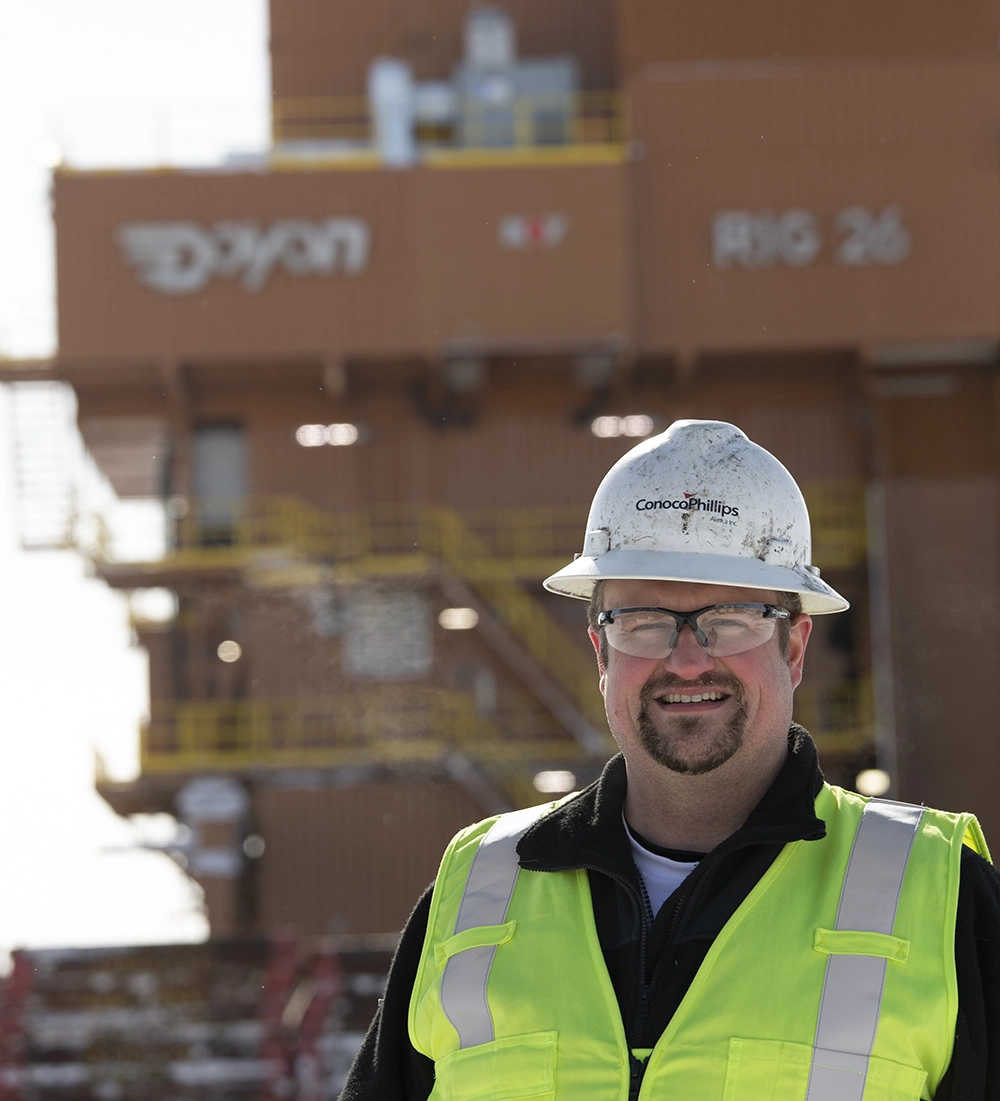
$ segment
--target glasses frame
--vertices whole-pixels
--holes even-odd
[[[738,608],[759,610],[763,613],[761,618],[779,620],[792,618],[792,613],[787,609],[769,604],[750,602],[732,602],[721,604],[714,604],[689,612],[682,612],[659,607],[627,607],[601,611],[598,616],[598,627],[605,627],[614,623],[616,617],[629,612],[655,612],[662,613],[673,618],[675,627],[667,652],[661,657],[666,658],[675,648],[680,632],[685,624],[689,626],[701,646],[707,650],[709,644],[708,639],[698,624],[698,619],[702,614],[724,608]],[[608,638],[609,645],[616,649],[613,642]],[[770,639],[764,639],[758,646]]]

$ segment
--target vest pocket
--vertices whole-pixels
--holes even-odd
[[[558,1032],[550,1031],[508,1037],[456,1051],[437,1061],[435,1067],[436,1081],[431,1101],[552,1101],[555,1096],[555,1069]]]
[[[730,1044],[723,1101],[760,1101],[765,1098],[781,1101],[799,1101],[806,1097],[814,1048],[809,1045],[778,1041],[732,1038]],[[919,1101],[930,1096],[926,1091],[926,1074],[923,1070],[872,1056],[869,1060],[863,1101]]]

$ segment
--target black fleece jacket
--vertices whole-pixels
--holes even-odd
[[[586,867],[590,879],[596,923],[610,977],[615,988],[630,1048],[652,1048],[675,1012],[714,939],[787,842],[825,837],[825,824],[814,815],[814,800],[823,782],[815,748],[806,731],[794,725],[789,733],[789,754],[782,771],[741,828],[705,856],[653,919],[621,818],[627,781],[622,756],[612,758],[599,779],[576,798],[532,826],[517,845],[521,866],[538,872]],[[963,852],[956,934],[959,1010],[953,1059],[934,1101],[1000,1101],[1000,873],[970,849]],[[431,894],[430,887],[419,901],[404,930],[390,972],[384,999],[352,1067],[340,1101],[426,1101],[434,1084],[433,1063],[410,1045],[407,1030],[408,1005],[426,930]],[[633,1097],[638,1091],[643,1066],[633,1062]]]

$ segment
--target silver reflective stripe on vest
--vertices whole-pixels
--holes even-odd
[[[498,819],[482,839],[472,863],[456,922],[454,932],[458,934],[470,928],[503,924],[519,871],[516,844],[529,827],[552,809],[552,803],[509,813]],[[459,1035],[461,1049],[492,1041],[494,1037],[493,1023],[487,1000],[487,985],[496,945],[466,949],[456,953],[447,962],[441,984],[441,1007]]]
[[[869,1060],[875,1042],[887,960],[881,957],[831,954],[828,958],[806,1101],[862,1101]],[[867,805],[856,834],[842,890],[835,928],[892,934],[900,891],[915,834],[924,811],[922,807],[873,798]]]

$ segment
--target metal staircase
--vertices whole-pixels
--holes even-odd
[[[563,564],[578,536],[581,509],[471,510],[466,516],[443,506],[400,506],[327,514],[297,499],[272,497],[234,502],[228,510],[234,521],[226,539],[203,540],[199,504],[196,500],[176,528],[174,549],[161,568],[176,571],[220,567],[240,569],[250,584],[279,587],[419,575],[429,577],[452,603],[477,607],[480,634],[572,741],[546,746],[523,740],[525,707],[504,716],[503,730],[476,712],[470,696],[428,688],[429,709],[421,688],[408,694],[409,715],[425,729],[450,733],[429,738],[421,751],[418,738],[397,739],[386,713],[387,695],[380,692],[368,706],[349,703],[341,715],[357,711],[351,734],[331,715],[332,701],[196,701],[174,704],[171,762],[157,757],[151,741],[145,742],[144,767],[203,767],[224,756],[232,768],[253,760],[332,762],[351,754],[351,738],[370,731],[355,748],[364,755],[402,760],[460,752],[483,768],[507,792],[532,800],[514,761],[604,759],[610,748],[593,658],[525,590],[520,578],[536,580]],[[310,724],[325,731],[312,747],[300,734]],[[233,733],[230,743],[221,742],[224,724]],[[463,746],[459,727],[473,734]]]
[[[78,506],[78,490],[74,449],[76,438],[74,399],[71,389],[62,382],[15,382],[8,386],[17,519],[21,545],[27,550],[66,549],[75,546]]]

